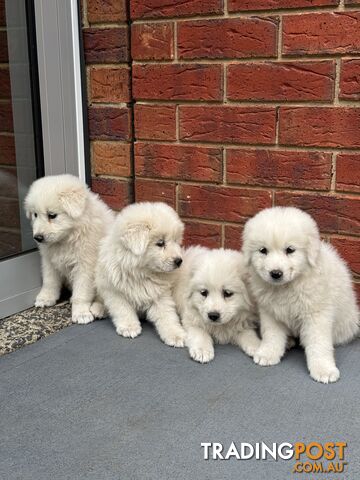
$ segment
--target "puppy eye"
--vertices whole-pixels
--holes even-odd
[[[286,250],[286,254],[289,255],[295,252],[295,248],[291,247],[287,247]]]
[[[37,218],[38,214],[37,216],[37,213],[34,213],[34,217]]]
[[[259,252],[264,255],[267,255],[268,251],[266,247],[263,247],[259,249]]]
[[[159,247],[164,247],[165,245],[165,241],[162,239],[158,241],[157,240],[156,245]]]
[[[200,293],[203,297],[207,297],[208,295],[208,290],[204,289],[200,291]]]
[[[55,219],[57,216],[57,214],[53,213],[48,213],[48,219],[52,220],[50,219]]]
[[[233,292],[225,289],[224,291],[223,289],[223,294],[224,298],[228,298],[232,296],[233,296]]]

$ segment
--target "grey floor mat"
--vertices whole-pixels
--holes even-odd
[[[360,479],[360,459],[358,453],[360,438],[359,363],[360,341],[337,349],[337,362],[342,374],[340,382],[333,385],[320,385],[311,380],[306,370],[303,352],[297,349],[291,350],[279,366],[267,368],[257,366],[236,348],[231,346],[217,346],[215,360],[208,365],[202,366],[190,360],[186,349],[173,349],[162,344],[151,327],[145,324],[142,336],[132,341],[118,337],[109,321],[105,319],[86,326],[71,326],[34,344],[0,358],[0,430],[1,434],[0,478],[8,480],[132,480],[215,479],[278,480],[290,478],[323,478]],[[347,441],[348,445],[346,452],[347,469],[344,475],[291,475],[294,461],[216,460],[204,461],[200,442],[220,442],[228,447],[231,442],[244,442]]]

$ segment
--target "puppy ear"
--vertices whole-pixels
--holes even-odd
[[[80,217],[83,213],[85,209],[86,204],[87,192],[86,188],[81,186],[77,187],[73,187],[63,191],[59,195],[59,201],[66,213],[71,217],[75,219]]]
[[[307,258],[309,263],[311,267],[315,267],[317,263],[317,261],[319,254],[321,242],[319,235],[311,235],[308,240],[307,247]]]
[[[136,224],[128,226],[121,238],[121,239],[126,248],[132,252],[135,255],[139,256],[144,254],[148,245],[149,241],[149,235],[150,229],[148,225],[142,224]]]
[[[31,219],[31,211],[28,200],[28,195],[27,195],[24,201],[24,208],[26,216],[29,219]]]

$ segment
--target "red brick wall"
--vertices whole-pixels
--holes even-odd
[[[164,200],[176,208],[187,224],[186,243],[200,243],[213,247],[222,245],[239,248],[243,222],[262,208],[273,205],[294,205],[305,209],[315,217],[325,238],[332,242],[349,262],[360,287],[360,70],[360,6],[360,2],[333,0],[133,0],[127,2],[131,23],[131,51],[126,57],[124,43],[110,34],[116,29],[126,29],[124,3],[119,0],[87,0],[87,16],[94,40],[85,42],[89,70],[90,128],[92,135],[93,174],[97,177],[93,188],[124,202],[124,192],[112,185],[127,185],[131,176],[127,154],[112,149],[127,147],[133,138],[133,163],[136,200]],[[123,72],[109,73],[109,68],[131,70],[132,90],[124,89]],[[134,117],[134,132],[127,124],[132,109]],[[129,100],[134,100],[136,105],[125,106]],[[85,29],[85,37],[91,38],[89,30]],[[112,140],[111,147],[104,140]]]
[[[81,1],[82,13],[84,50],[87,74],[87,85],[88,109],[92,178],[92,188],[112,207],[117,210],[134,200],[133,189],[133,169],[132,150],[133,146],[132,111],[131,102],[132,98],[130,81],[131,77],[130,50],[128,16],[128,6],[126,0],[85,0]]]

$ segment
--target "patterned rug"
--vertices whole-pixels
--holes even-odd
[[[6,318],[0,321],[0,355],[4,355],[47,336],[62,329],[67,326],[71,325],[71,305],[67,302],[63,302],[54,306],[43,309],[37,308],[32,308]]]

